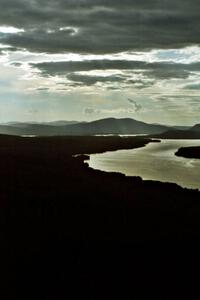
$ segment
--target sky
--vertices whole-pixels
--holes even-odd
[[[0,39],[0,123],[15,121],[27,122],[28,121],[41,122],[57,120],[83,120],[88,121],[109,117],[124,118],[128,117],[151,123],[158,123],[174,125],[192,125],[200,121],[200,0],[73,0],[0,0]]]

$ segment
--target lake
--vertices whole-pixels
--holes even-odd
[[[200,160],[184,158],[175,156],[175,152],[181,147],[196,146],[200,146],[200,140],[161,140],[161,143],[150,143],[144,147],[130,150],[121,150],[112,152],[108,152],[100,154],[94,154],[90,155],[89,166],[95,169],[111,172],[119,172],[131,176],[139,176],[146,180],[156,180],[164,182],[174,182],[184,187],[200,189]]]

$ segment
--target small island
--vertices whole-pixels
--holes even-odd
[[[182,147],[178,149],[178,151],[174,154],[177,156],[181,156],[187,158],[189,158],[200,159],[200,146],[195,146],[193,147]]]

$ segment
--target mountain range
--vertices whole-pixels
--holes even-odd
[[[161,133],[169,129],[169,127],[163,125],[155,124],[150,124],[139,121],[129,118],[119,119],[111,118],[107,118],[89,122],[63,121],[59,121],[43,123],[31,123],[13,122],[5,124],[0,124],[0,134],[21,135],[33,135],[42,136],[65,135],[89,135],[124,134],[152,134]]]
[[[200,139],[200,124],[197,124],[192,127],[186,130],[182,130],[172,129],[166,131],[162,133],[150,135],[150,137],[158,138],[163,139]]]
[[[135,134],[143,134],[152,135],[156,137],[164,138],[168,136],[171,137],[172,135],[177,136],[191,136],[193,135],[200,136],[200,124],[198,124],[193,127],[189,128],[185,126],[168,126],[157,124],[151,124],[139,121],[134,119],[128,118],[117,119],[115,118],[107,118],[89,122],[66,121],[64,120],[42,123],[30,122],[12,122],[0,124],[0,134],[19,135],[51,136],[60,135],[62,136],[67,135],[81,136],[88,135],[115,135],[122,134],[126,135]]]

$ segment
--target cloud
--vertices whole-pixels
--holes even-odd
[[[137,103],[135,100],[128,98],[128,102],[132,104],[134,111],[137,112],[141,110],[142,109],[142,105]]]
[[[11,63],[11,65],[17,67],[21,67],[22,65],[22,63],[18,62],[15,62]]]
[[[124,70],[139,69],[146,63],[138,61],[116,60],[109,60],[103,59],[101,60],[96,60],[74,61],[69,61],[51,62],[35,63],[31,64],[31,66],[40,70],[43,74],[47,76],[64,75],[68,73],[75,72],[85,71],[98,70]]]
[[[191,72],[200,72],[200,63],[198,62],[193,63],[189,64],[180,63],[164,62],[156,62],[150,63],[143,61],[117,60],[87,60],[83,61],[66,61],[54,62],[32,63],[31,65],[32,67],[40,70],[43,76],[63,76],[71,73],[95,70],[107,71],[108,70],[137,71],[139,71],[145,75],[157,79],[187,78]]]
[[[121,114],[133,114],[142,110],[142,105],[138,104],[135,100],[129,98],[127,99],[130,105],[122,106],[116,108],[110,109],[98,109],[93,107],[89,107],[85,108],[84,112],[86,115],[101,114]]]
[[[0,42],[6,44],[16,47],[23,48],[36,52],[57,53],[75,52],[78,53],[94,53],[98,54],[107,53],[116,53],[126,51],[136,51],[166,48],[166,49],[181,48],[190,45],[196,45],[200,44],[199,26],[200,4],[198,0],[170,0],[166,1],[160,0],[124,0],[123,2],[118,0],[109,0],[105,1],[99,0],[78,0],[74,1],[70,0],[57,0],[56,2],[52,0],[36,0],[32,1],[22,0],[1,0],[1,5],[3,8],[0,13],[0,26],[11,28],[25,30],[16,33],[12,32],[0,32]]]
[[[88,115],[99,114],[106,115],[127,114],[131,114],[135,113],[135,109],[131,107],[121,107],[110,109],[96,109],[91,107],[87,107],[86,109],[85,107],[84,113]]]
[[[50,89],[47,87],[40,87],[36,89],[39,91],[48,91]]]
[[[85,107],[84,113],[87,115],[97,114],[101,113],[101,111],[97,109],[91,107],[87,107],[86,109]]]
[[[125,79],[121,76],[117,75],[104,76],[92,75],[85,75],[73,73],[71,75],[70,73],[67,77],[69,80],[74,82],[78,85],[90,86],[95,84],[98,83],[103,83],[107,82],[108,83],[121,82]]]
[[[1,0],[0,27],[1,97],[5,103],[6,111],[11,107],[7,103],[13,99],[30,98],[31,105],[35,108],[35,103],[42,108],[43,114],[55,118],[65,115],[69,117],[83,117],[83,110],[85,115],[100,114],[104,116],[111,114],[121,116],[138,112],[146,119],[158,121],[168,114],[166,107],[174,110],[173,120],[183,118],[187,113],[187,104],[191,103],[196,108],[198,99],[190,96],[199,94],[198,78],[200,71],[200,36],[199,32],[200,0],[62,0]],[[95,103],[95,99],[100,96],[106,98],[107,102],[96,107],[90,106],[85,109],[86,103]],[[11,116],[17,114],[21,116],[22,102],[18,100]],[[161,100],[152,100],[151,95],[156,92]],[[51,114],[48,109],[51,104],[53,107],[52,111],[60,109],[59,113],[55,112]],[[157,105],[161,113],[156,115]],[[27,110],[27,101],[22,104]],[[172,122],[170,113],[167,121]],[[165,97],[167,93],[174,95],[174,99],[169,95]],[[187,94],[188,101],[182,94]],[[117,99],[125,99],[118,103]],[[193,116],[198,116],[195,110]]]
[[[195,83],[191,83],[184,86],[184,89],[191,90],[200,90],[200,82],[197,83],[193,82]]]
[[[66,85],[73,87],[82,86],[90,86],[97,85],[109,89],[130,88],[139,89],[143,89],[154,86],[157,82],[175,79],[181,80],[186,79],[199,72],[200,72],[200,62],[186,63],[179,63],[163,61],[153,62],[126,60],[97,59],[99,60],[68,61],[45,62],[39,63],[31,63],[30,65],[32,68],[40,71],[40,76],[45,77],[57,77],[67,78]]]
[[[177,118],[178,116],[183,114],[181,113],[190,110],[191,111],[192,110],[195,114],[200,107],[199,95],[187,95],[183,94],[177,95],[164,94],[162,95],[154,95],[151,97],[154,103],[155,102],[156,103],[156,107],[160,107],[163,110],[169,110],[167,109],[173,110],[177,112]]]

